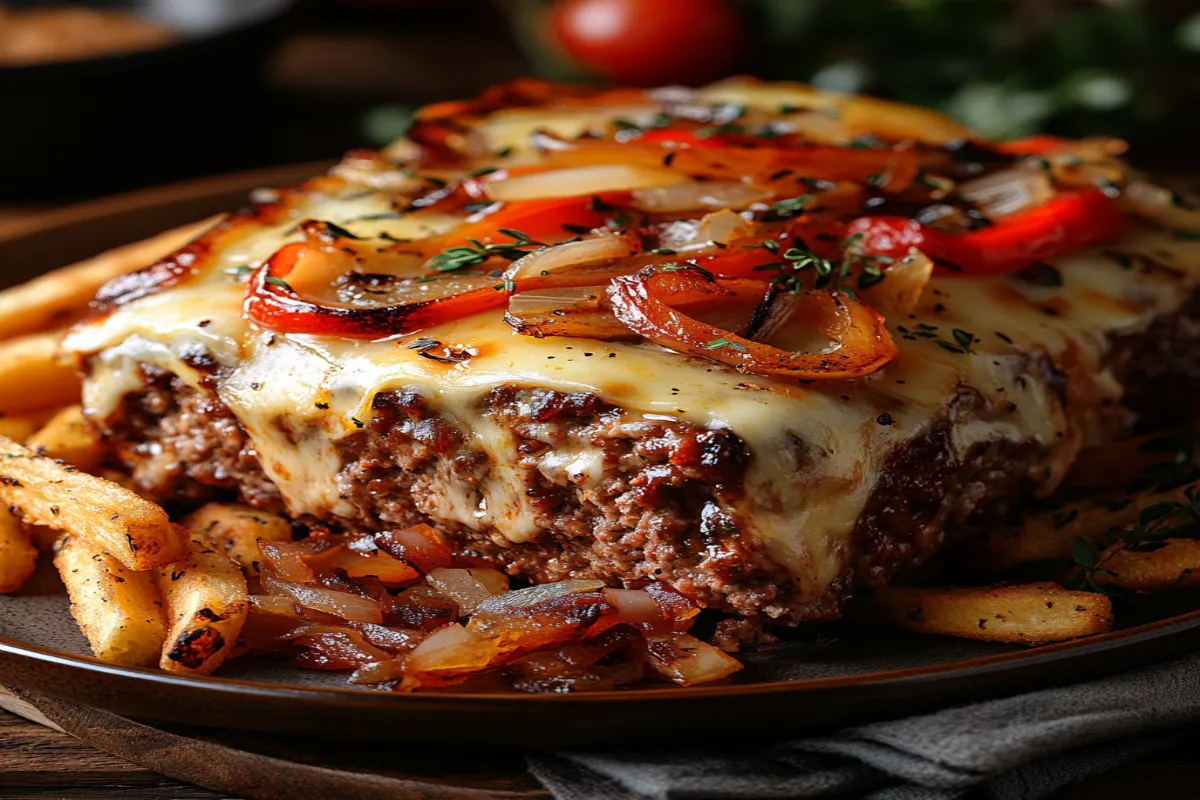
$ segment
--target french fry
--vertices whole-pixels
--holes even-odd
[[[1119,530],[1137,521],[1142,510],[1154,504],[1170,501],[1187,502],[1186,492],[1189,485],[1163,492],[1150,491],[1133,495],[1117,494],[1106,500],[1093,499],[1067,504],[1051,511],[1039,511],[1024,515],[1017,529],[1000,527],[991,531],[981,545],[983,551],[979,559],[993,569],[1002,569],[1043,560],[1071,559],[1075,540],[1081,538],[1096,547],[1103,548],[1115,539]]]
[[[239,566],[222,553],[210,547],[196,534],[189,537],[190,557],[180,563],[165,567],[156,573],[158,584],[166,603],[170,629],[158,664],[165,671],[202,675],[210,674],[228,657],[237,645],[239,635],[249,610],[249,599],[246,580]]]
[[[79,318],[86,312],[88,304],[102,285],[115,276],[140,269],[182,247],[221,218],[214,217],[203,221],[179,227],[139,242],[113,249],[85,261],[53,271],[27,282],[0,292],[0,340],[66,325]]]
[[[1100,562],[1103,570],[1097,570],[1093,577],[1097,583],[1109,584],[1132,590],[1151,592],[1165,591],[1200,586],[1200,540],[1188,539],[1167,539],[1156,549],[1145,551],[1131,550],[1118,545],[1102,556]]]
[[[0,594],[18,591],[35,570],[38,553],[25,526],[8,511],[0,509]]]
[[[60,407],[79,400],[82,383],[74,366],[59,360],[58,350],[62,337],[61,330],[31,334],[0,342],[0,415],[20,414],[50,407]]]
[[[67,589],[71,602],[71,612],[96,657],[106,662],[127,666],[152,666],[158,661],[165,636],[162,602],[152,573],[132,571],[112,557],[93,547],[81,537],[68,534],[59,542],[54,562]]]
[[[93,472],[103,460],[102,444],[94,429],[84,416],[80,405],[72,405],[61,410],[27,440],[27,445],[38,454],[66,462],[86,472]]]
[[[213,502],[200,507],[182,521],[182,525],[198,536],[212,548],[222,552],[246,570],[248,575],[256,577],[262,557],[259,541],[280,542],[290,542],[294,539],[291,523],[279,515],[261,511],[243,504]]]
[[[868,600],[867,613],[878,619],[904,629],[994,642],[1036,644],[1060,641],[1107,632],[1112,624],[1111,602],[1104,594],[1066,590],[1054,582],[1007,586],[950,588],[883,588]]]
[[[12,507],[24,522],[70,532],[134,570],[153,569],[173,562],[187,555],[186,542],[161,508],[116,484],[81,472],[74,467],[40,456],[10,440],[0,437],[0,500]]]

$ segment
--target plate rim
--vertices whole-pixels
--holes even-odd
[[[679,687],[675,686],[576,693],[468,693],[452,692],[418,693],[384,692],[335,686],[313,686],[225,677],[220,675],[199,676],[181,675],[150,668],[126,667],[104,663],[93,656],[80,655],[0,636],[0,655],[8,655],[88,673],[100,673],[115,678],[188,690],[216,691],[222,694],[251,694],[264,699],[303,699],[311,701],[374,705],[381,701],[402,704],[410,698],[419,698],[421,703],[445,700],[448,705],[469,702],[521,706],[545,702],[583,706],[620,700],[640,699],[671,703],[714,697],[728,699],[775,694],[802,694],[855,686],[892,687],[987,674],[1015,665],[1032,669],[1048,662],[1086,659],[1105,652],[1200,631],[1200,609],[1100,635],[966,659],[893,670],[799,680]],[[1145,660],[1145,666],[1164,660],[1160,657]]]

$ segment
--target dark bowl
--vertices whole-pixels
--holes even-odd
[[[127,11],[166,24],[181,37],[166,47],[92,58],[0,67],[0,199],[61,198],[206,172],[214,164],[228,164],[221,150],[236,145],[238,127],[247,125],[262,102],[260,75],[294,0],[95,0],[69,4]],[[44,4],[35,0],[7,0],[8,5],[20,9]]]

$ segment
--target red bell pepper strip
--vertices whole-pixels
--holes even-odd
[[[413,302],[367,308],[352,308],[315,302],[302,297],[287,285],[285,279],[310,246],[298,241],[284,246],[252,273],[246,284],[244,311],[248,318],[263,327],[277,332],[376,339],[414,332],[440,323],[505,306],[508,300],[508,293],[486,285],[434,298],[423,295]],[[491,284],[490,279],[481,279],[481,283]]]
[[[531,200],[504,204],[496,211],[486,215],[474,222],[457,227],[452,232],[421,242],[422,251],[432,255],[446,248],[468,245],[468,239],[500,241],[507,241],[510,237],[500,233],[501,229],[522,231],[534,241],[546,244],[556,244],[580,235],[580,229],[604,228],[609,220],[618,213],[617,209],[631,205],[630,192],[605,192],[601,194]]]
[[[857,238],[854,246],[858,252],[901,258],[915,247],[936,262],[970,275],[989,275],[1018,271],[1039,261],[1050,260],[1120,235],[1127,228],[1127,220],[1115,201],[1098,189],[1063,192],[1047,202],[1013,214],[986,228],[964,234],[952,234],[934,229],[905,217],[865,217],[854,220],[846,227],[845,236]]]
[[[656,128],[645,131],[639,136],[632,140],[640,143],[704,149],[722,149],[726,147],[725,142],[718,136],[701,137],[693,131],[679,128]]]
[[[1013,155],[1035,155],[1044,156],[1062,150],[1078,146],[1078,142],[1051,135],[1040,134],[1003,142],[996,142],[989,145],[991,149],[1004,154]]]

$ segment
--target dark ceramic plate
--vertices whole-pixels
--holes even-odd
[[[946,638],[836,625],[743,656],[748,667],[730,682],[688,689],[661,687],[581,695],[391,694],[347,686],[342,675],[301,670],[283,664],[246,658],[225,666],[220,677],[186,678],[155,671],[110,667],[91,658],[72,620],[52,569],[46,569],[20,595],[0,598],[0,683],[143,718],[254,731],[408,741],[427,745],[508,744],[520,748],[649,743],[729,740],[803,733],[914,713],[1113,673],[1200,647],[1200,610],[1196,596],[1172,597],[1117,610],[1126,627],[1108,635],[1035,649],[999,646]],[[238,204],[252,186],[294,181],[319,171],[319,164],[234,176],[144,192],[67,210],[34,224],[24,233],[0,242],[5,282],[18,282],[44,270]]]

